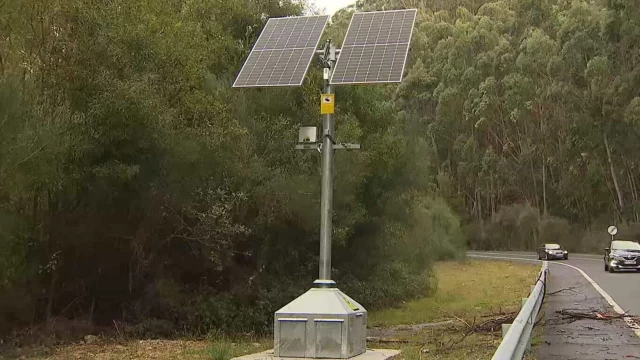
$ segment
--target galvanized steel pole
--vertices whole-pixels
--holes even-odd
[[[321,199],[321,217],[320,240],[319,277],[319,284],[329,286],[333,284],[331,280],[331,257],[332,223],[333,181],[334,150],[333,148],[334,142],[334,114],[325,114],[323,117],[322,162]],[[329,66],[329,76],[325,76],[325,80],[324,94],[333,94],[333,87],[329,82],[335,61],[335,45],[330,44],[329,58],[327,62]]]

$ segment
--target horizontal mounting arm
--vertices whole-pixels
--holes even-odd
[[[294,147],[299,150],[313,150],[322,149],[322,143],[299,143]],[[360,144],[344,143],[340,143],[338,144],[334,144],[332,148],[335,150],[348,150],[361,149]]]
[[[324,49],[318,49],[317,51],[316,49],[316,54],[322,55],[326,52],[325,51]],[[341,49],[335,49],[335,53],[338,54],[341,52]]]

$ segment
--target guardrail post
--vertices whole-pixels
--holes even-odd
[[[527,324],[526,328],[530,329],[529,330],[528,340],[526,341],[525,352],[529,352],[531,349],[531,343],[533,332],[533,328],[535,324],[535,319],[537,315],[537,312],[532,312],[527,320]],[[537,306],[537,301],[536,304]]]
[[[508,331],[511,326],[511,324],[502,324],[502,339],[503,337],[503,340],[506,335]]]

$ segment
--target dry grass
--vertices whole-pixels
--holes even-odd
[[[472,334],[466,337],[463,342],[457,343],[463,335],[453,329],[447,331],[430,333],[423,332],[417,335],[413,338],[422,340],[419,345],[410,344],[400,347],[402,359],[411,360],[430,360],[434,359],[443,360],[483,360],[490,359],[495,351],[501,340],[500,336],[496,336],[484,334]],[[456,346],[449,346],[457,342]]]
[[[108,341],[103,343],[66,345],[52,348],[36,348],[24,349],[8,354],[0,355],[0,359],[66,360],[123,360],[146,359],[171,360],[228,360],[234,357],[255,352],[264,351],[272,346],[271,341],[265,339],[261,341],[235,341],[220,339],[191,341],[177,340],[145,340],[116,343]]]
[[[465,359],[469,360],[490,358],[501,340],[500,328],[493,333],[472,333],[464,338],[467,327],[464,323],[480,323],[483,315],[488,315],[502,311],[518,310],[521,297],[527,297],[539,271],[539,266],[506,262],[472,260],[467,262],[445,262],[437,264],[438,289],[432,297],[409,302],[399,308],[370,312],[370,326],[379,327],[370,332],[384,334],[381,336],[411,342],[403,345],[370,343],[368,347],[381,348],[402,348],[402,357],[409,360],[450,359]],[[228,360],[233,357],[265,350],[272,346],[272,339],[256,339],[234,340],[216,338],[202,341],[180,341],[156,340],[118,342],[108,341],[91,344],[79,344],[45,348],[22,349],[12,353],[0,354],[0,359],[73,360],[95,359],[102,360],[156,359],[161,360]],[[453,319],[454,323],[443,327],[431,328],[413,332],[390,331],[383,329],[396,325],[419,324]]]
[[[493,332],[474,332],[465,336],[470,326],[481,323],[488,315],[511,311],[519,311],[522,297],[528,297],[531,285],[535,283],[539,270],[538,265],[493,261],[478,261],[473,260],[466,262],[444,262],[437,265],[438,288],[433,297],[421,299],[407,303],[400,307],[371,313],[370,320],[372,326],[384,327],[403,324],[415,324],[454,320],[453,324],[411,332],[387,334],[397,340],[412,342],[402,346],[388,346],[402,349],[403,358],[411,360],[448,359],[490,359],[501,341],[501,330],[498,326]],[[384,347],[384,345],[371,344],[371,346]]]
[[[506,310],[517,310],[520,306],[521,298],[529,296],[530,286],[534,284],[540,269],[539,265],[534,265],[495,261],[471,260],[467,262],[443,262],[436,265],[436,271],[438,282],[438,288],[433,297],[425,298],[407,303],[400,307],[371,313],[369,319],[371,326],[386,326],[402,324],[412,324],[425,323],[452,319],[453,315],[473,322],[473,316]]]

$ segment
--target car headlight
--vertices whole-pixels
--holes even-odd
[[[563,251],[564,254],[568,254],[567,253],[566,249],[565,251]]]
[[[611,257],[614,258],[612,259],[619,261],[624,260],[622,256],[619,256],[615,255]]]

